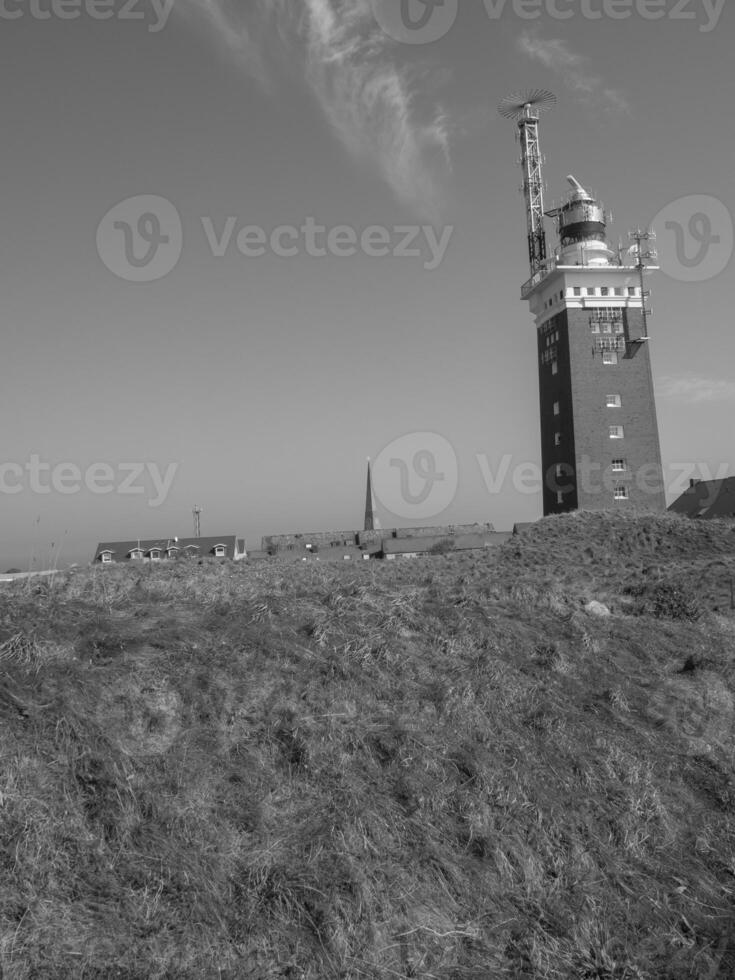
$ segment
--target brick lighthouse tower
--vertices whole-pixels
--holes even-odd
[[[567,177],[571,189],[560,207],[545,213],[538,134],[539,111],[555,103],[552,93],[537,91],[504,100],[499,109],[502,115],[517,120],[522,150],[531,278],[522,286],[521,299],[527,300],[536,325],[540,401],[544,515],[579,509],[628,509],[660,511],[666,509],[649,349],[644,273],[655,268],[644,264],[654,253],[644,251],[650,234],[638,231],[631,235],[635,243],[624,258],[608,244],[605,208],[573,177]],[[559,241],[552,256],[547,256],[544,217],[555,217]]]

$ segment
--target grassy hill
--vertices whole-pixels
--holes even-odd
[[[735,556],[733,524],[578,514],[544,520],[497,551],[385,563],[192,565],[81,570],[49,580],[3,585],[0,595],[0,972],[4,980],[182,978],[547,978],[595,980],[711,980],[735,976],[735,619],[729,603]],[[590,599],[607,604],[609,617],[584,610]]]

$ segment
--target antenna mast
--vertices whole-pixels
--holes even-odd
[[[646,247],[645,251],[642,243],[656,240],[656,233],[651,230],[643,231],[639,228],[629,233],[629,239],[635,242],[634,248],[637,259],[636,268],[638,270],[641,296],[643,327],[643,335],[640,339],[647,340],[649,336],[648,327],[648,318],[652,313],[652,309],[647,306],[647,300],[650,296],[650,292],[644,288],[644,272],[646,268],[646,260],[655,259],[657,254],[655,249]]]
[[[196,504],[193,509],[194,529],[194,534],[197,539],[201,536],[200,520],[200,516],[203,510]]]
[[[522,192],[525,198],[527,214],[528,246],[531,278],[543,267],[547,257],[546,239],[544,220],[542,160],[539,141],[539,113],[556,105],[556,96],[548,90],[536,89],[523,93],[513,93],[502,100],[498,106],[499,113],[505,118],[517,120],[521,148],[521,162],[524,178]]]

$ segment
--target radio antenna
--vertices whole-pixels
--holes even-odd
[[[511,93],[498,104],[498,112],[505,118],[517,121],[522,151],[520,160],[523,170],[523,192],[526,204],[527,216],[529,263],[532,277],[541,269],[547,258],[546,238],[544,220],[542,160],[539,142],[539,114],[553,107],[558,101],[553,93],[544,89],[534,89],[521,93]]]

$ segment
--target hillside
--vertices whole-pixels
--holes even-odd
[[[80,570],[41,581],[5,584],[0,592],[0,975],[5,980],[242,978],[520,978],[554,980],[711,980],[735,976],[735,614],[730,607],[735,548],[733,524],[680,519],[579,514],[546,519],[497,550],[396,562],[147,566]],[[584,608],[591,599],[605,603],[612,615],[596,616]]]

